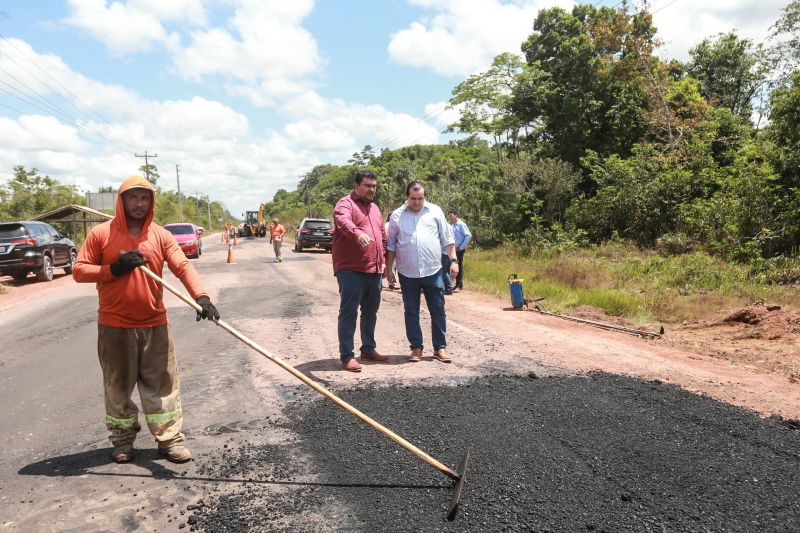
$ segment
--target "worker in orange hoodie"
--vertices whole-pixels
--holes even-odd
[[[98,353],[103,375],[107,426],[113,446],[112,459],[120,464],[132,461],[135,455],[133,444],[139,430],[138,409],[132,400],[133,388],[137,385],[146,423],[157,443],[159,453],[172,462],[186,462],[193,458],[181,431],[182,415],[176,359],[161,285],[148,277],[137,267],[144,265],[161,277],[165,261],[203,310],[196,318],[219,319],[219,314],[206,292],[196,271],[184,254],[172,234],[153,222],[155,198],[154,187],[141,176],[131,176],[120,185],[114,218],[92,229],[82,246],[73,269],[74,281],[96,283],[99,296],[98,331]]]

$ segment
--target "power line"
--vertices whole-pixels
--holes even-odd
[[[71,91],[37,63],[34,59],[30,57],[18,48],[7,38],[1,33],[0,37],[7,43],[31,64],[52,80],[61,88],[90,111],[98,118],[110,126],[115,127],[116,125],[108,120],[88,104],[83,101],[80,97]],[[87,113],[76,106],[46,82],[39,78],[24,67],[7,54],[0,53],[0,55],[5,55],[8,59],[21,68],[40,83],[49,89],[74,109],[91,120],[91,118]],[[135,146],[125,141],[128,146],[135,148]]]
[[[4,69],[0,67],[0,71],[24,87],[31,91],[31,94],[27,94],[24,90],[0,79],[0,84],[8,88],[4,90],[0,86],[0,90],[10,96],[22,101],[42,112],[53,115],[68,123],[73,123],[77,128],[86,130],[103,139],[109,144],[121,149],[127,152],[127,148],[89,125],[82,123],[75,117],[68,114],[63,110],[45,98],[37,94],[33,88]],[[98,141],[82,136],[78,131],[78,135],[91,142],[96,142]],[[19,114],[25,114],[23,111]]]
[[[668,3],[660,8],[650,13],[652,15],[661,11],[664,9],[665,9],[673,4],[679,0],[673,0]]]
[[[48,150],[55,152],[62,151],[53,148],[42,143],[30,136],[26,134],[22,134],[34,143],[39,145]],[[20,114],[25,114],[17,109],[2,102],[0,102],[0,105]]]
[[[398,139],[413,129],[417,127],[416,123],[419,122],[422,124],[429,123],[443,114],[447,109],[449,103],[444,103],[430,111],[421,117],[414,120],[410,125],[403,128],[393,135],[378,143],[375,148],[377,151],[383,147],[388,147],[388,144]]]

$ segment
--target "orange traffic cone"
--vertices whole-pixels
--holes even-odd
[[[238,245],[237,235],[238,234],[234,233],[234,237],[233,244],[234,246]]]
[[[235,264],[237,263],[234,256],[232,244],[231,246],[230,243],[228,247],[227,264]]]

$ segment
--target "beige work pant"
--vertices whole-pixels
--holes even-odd
[[[159,447],[165,448],[183,443],[181,402],[179,392],[179,380],[172,338],[169,325],[143,328],[118,328],[98,325],[98,353],[103,375],[107,427],[111,433],[109,438],[114,446],[132,444],[141,427],[138,421],[138,409],[132,400],[133,387],[137,385],[146,422]]]
[[[275,256],[276,259],[280,259],[282,258],[281,254],[281,250],[282,240],[277,240],[273,239],[273,248]]]

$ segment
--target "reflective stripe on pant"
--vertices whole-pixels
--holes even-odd
[[[106,412],[106,425],[111,432],[110,439],[114,446],[132,443],[141,427],[138,421],[138,409],[132,400],[133,388],[138,385],[139,394],[147,425],[159,445],[163,447],[182,443],[185,439],[181,432],[182,416],[179,392],[179,381],[171,333],[168,325],[145,328],[117,328],[98,325],[98,353],[103,375]]]

